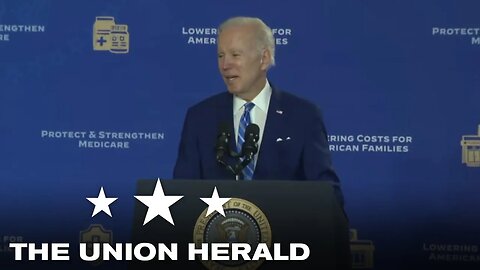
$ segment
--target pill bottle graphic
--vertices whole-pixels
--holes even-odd
[[[129,40],[128,25],[120,24],[116,24],[118,25],[114,25],[110,34],[111,38],[111,41],[110,52],[119,54],[122,53],[128,53],[129,51]]]
[[[104,16],[97,16],[93,28],[93,49],[100,51],[109,51],[111,47],[111,37],[110,37],[112,29],[115,25],[114,17]]]

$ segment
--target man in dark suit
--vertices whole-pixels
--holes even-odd
[[[187,113],[183,129],[178,156],[174,171],[174,179],[231,179],[235,176],[217,161],[215,149],[219,126],[226,124],[230,127],[230,148],[241,150],[237,143],[243,140],[238,136],[243,130],[242,121],[246,119],[250,122],[258,125],[260,129],[258,151],[251,162],[250,177],[245,177],[248,173],[243,174],[246,179],[259,180],[265,179],[278,180],[319,180],[330,181],[336,186],[337,198],[342,206],[343,199],[339,185],[339,180],[332,166],[325,127],[319,109],[315,104],[278,89],[267,80],[267,72],[275,63],[275,42],[271,29],[259,19],[255,18],[236,17],[228,20],[219,27],[218,40],[218,67],[229,92],[218,94],[203,101],[190,108]],[[239,161],[232,157],[226,157],[226,164],[235,164]],[[245,108],[251,103],[248,117]]]
[[[281,90],[267,80],[267,72],[275,63],[275,43],[271,29],[258,18],[235,17],[224,22],[219,28],[217,43],[218,47],[218,68],[229,91],[212,96],[189,108],[185,120],[177,159],[174,171],[174,179],[238,179],[258,181],[263,180],[315,180],[328,181],[333,184],[338,203],[343,209],[343,198],[338,177],[333,169],[328,144],[326,131],[319,108],[315,104]],[[332,254],[333,259],[327,261],[334,264],[329,269],[351,269],[348,225],[342,225],[342,218],[338,218],[338,228],[328,237],[329,241],[334,241],[333,249],[316,255]],[[251,141],[248,126],[253,123],[259,127],[258,151],[252,159],[244,169],[226,169],[230,165],[237,165],[241,162],[236,156],[222,150],[228,148],[236,153],[245,154],[246,147]],[[229,148],[222,144],[226,139],[218,134],[230,134]],[[278,230],[279,235],[298,234],[296,230],[282,233]]]

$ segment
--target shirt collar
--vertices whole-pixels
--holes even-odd
[[[259,93],[251,102],[253,102],[257,108],[261,110],[266,114],[267,112],[270,99],[272,93],[272,89],[270,85],[268,80],[266,80],[266,83],[264,87]],[[233,98],[233,111],[234,115],[241,111],[243,113],[242,107],[248,102],[234,95]]]

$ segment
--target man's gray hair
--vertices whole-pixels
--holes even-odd
[[[256,31],[255,35],[257,43],[257,48],[261,56],[263,52],[263,48],[269,50],[271,57],[271,66],[275,66],[275,40],[271,28],[264,23],[261,19],[252,17],[234,17],[227,20],[220,25],[218,31],[218,35],[225,29],[232,26],[236,26],[251,25],[255,26]]]

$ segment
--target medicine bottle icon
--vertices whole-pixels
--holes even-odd
[[[129,51],[129,40],[128,25],[118,24],[119,25],[114,25],[110,34],[111,36],[111,45],[110,52],[115,53],[128,53]]]
[[[100,51],[109,51],[111,48],[111,39],[110,34],[111,36],[112,29],[115,25],[114,17],[104,16],[97,16],[93,28],[93,49]]]

